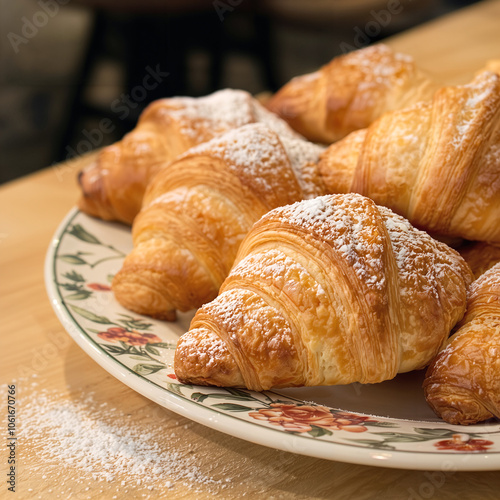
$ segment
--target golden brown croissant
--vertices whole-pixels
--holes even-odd
[[[255,390],[266,390],[272,387],[348,384],[353,382],[374,383],[393,378],[395,374],[425,367],[445,343],[451,329],[464,314],[467,287],[473,279],[471,271],[457,252],[411,226],[405,219],[357,194],[324,196],[272,210],[257,222],[242,243],[234,267],[222,286],[218,297],[198,310],[187,333],[180,338],[175,355],[175,373],[180,381],[194,384],[224,386],[243,386]]]
[[[166,319],[175,319],[175,310],[186,311],[198,307],[215,297],[221,284],[231,268],[240,242],[251,227],[262,215],[275,207],[323,194],[325,191],[316,167],[322,148],[306,141],[279,136],[264,124],[250,124],[193,148],[163,168],[151,182],[144,197],[144,206],[134,222],[132,230],[134,249],[126,258],[112,285],[117,300],[126,307],[136,312]]]
[[[428,369],[424,383],[426,399],[437,415],[452,424],[474,424],[493,417],[500,418],[500,262],[479,277],[471,286],[466,315],[444,349],[439,353]]]
[[[310,140],[327,144],[337,141],[353,131],[367,127],[385,112],[403,108],[423,100],[431,99],[438,85],[417,69],[411,57],[395,52],[386,45],[378,44],[337,57],[316,72],[294,78],[274,95],[267,103],[267,107],[288,122],[292,128]]]
[[[413,224],[432,233],[476,241],[500,242],[500,114],[500,75],[484,71],[468,85],[440,88],[430,103],[420,103],[406,109],[387,113],[368,128],[354,132],[341,141],[330,146],[322,156],[319,167],[329,193],[357,192],[369,197],[377,203],[388,207],[406,218]]]
[[[192,147],[245,124],[261,122],[280,134],[298,136],[284,122],[268,111],[246,91],[226,89],[201,98],[178,97],[158,100],[149,105],[142,114],[135,129],[118,142],[103,149],[94,162],[89,165],[80,173],[79,182],[81,189],[79,208],[86,213],[107,220],[116,220],[131,224],[140,209],[145,189],[149,181],[164,163],[172,160]]]

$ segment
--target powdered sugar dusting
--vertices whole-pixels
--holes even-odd
[[[207,96],[195,98],[191,97],[177,97],[167,100],[167,106],[161,111],[180,123],[182,132],[186,135],[194,137],[205,136],[208,130],[209,135],[213,137],[250,123],[259,122],[263,123],[280,135],[298,136],[283,120],[264,109],[252,95],[245,91],[232,89],[223,89]]]
[[[392,249],[400,275],[401,293],[411,295],[414,290],[426,290],[437,297],[438,289],[438,282],[446,273],[459,274],[465,265],[460,256],[445,245],[433,239],[426,233],[415,228],[405,219],[385,207],[377,206],[369,199],[357,194],[352,193],[344,195],[329,195],[279,208],[267,215],[274,218],[274,214],[296,227],[302,227],[305,231],[315,233],[339,252],[345,260],[355,271],[364,284],[381,289],[385,284],[382,254],[386,251],[383,233],[377,230],[377,218],[382,217],[392,245]]]
[[[202,484],[205,491],[215,488],[214,493],[225,487],[225,481],[218,481],[204,474],[197,464],[197,457],[176,446],[176,435],[171,431],[168,449],[160,444],[166,431],[162,418],[155,424],[143,414],[141,419],[134,418],[134,426],[126,421],[127,416],[104,403],[99,404],[91,394],[69,401],[54,391],[43,390],[20,399],[20,440],[28,442],[36,455],[35,465],[31,467],[30,474],[36,473],[49,475],[54,484],[64,485],[64,481],[71,473],[71,481],[83,482],[95,489],[99,483],[112,483],[105,487],[109,491],[116,482],[116,493],[122,493],[128,488],[135,492],[143,490],[142,498],[149,498],[153,490],[155,496],[164,494],[178,482],[195,490]],[[70,498],[69,492],[61,491],[63,498]],[[54,490],[54,498],[61,498]]]
[[[492,104],[495,100],[498,106],[499,81],[500,77],[493,73],[485,72],[477,76],[474,81],[460,88],[466,92],[463,99],[456,103],[459,107],[456,113],[450,113],[449,118],[456,123],[456,132],[451,145],[457,148],[468,142],[464,141],[474,132],[478,119],[486,123],[490,120],[496,107]]]
[[[194,352],[200,364],[209,369],[225,356],[226,349],[221,339],[213,332],[204,328],[202,333],[198,335],[198,331],[196,328],[183,334],[177,348],[177,353],[181,353],[181,358],[188,359]]]
[[[460,255],[444,244],[435,240],[425,232],[414,227],[405,219],[385,207],[380,206],[379,210],[383,219],[390,237],[395,258],[399,273],[400,293],[403,299],[412,300],[416,293],[424,293],[435,298],[436,303],[440,303],[440,295],[443,291],[442,284],[446,281],[444,276],[460,275],[462,281],[468,286],[467,279],[466,265]]]
[[[222,324],[224,324],[226,328],[234,332],[238,330],[244,322],[246,311],[244,290],[230,290],[223,292],[213,301],[203,307],[215,312],[220,319]],[[233,333],[233,340],[236,340]]]
[[[326,298],[326,292],[320,283],[314,281],[310,275],[308,270],[301,265],[296,259],[289,256],[281,249],[265,249],[263,253],[252,253],[248,255],[237,264],[231,271],[231,275],[241,277],[251,282],[255,281],[255,278],[265,279],[283,291],[291,282],[300,283],[308,292],[313,288],[318,298]],[[304,301],[306,293],[302,294]]]
[[[495,74],[491,73],[489,76],[487,73],[487,77],[476,82],[464,86],[472,91],[466,102],[466,107],[475,107],[480,104],[491,95],[495,92],[495,88],[491,85],[493,80],[499,79]]]
[[[383,236],[373,231],[376,226],[374,219],[376,211],[370,210],[370,206],[375,206],[368,198],[355,194],[346,195],[329,195],[297,203],[277,209],[278,217],[282,216],[286,221],[296,227],[301,227],[308,232],[313,232],[339,252],[345,261],[356,273],[365,285],[379,289],[385,286],[382,257],[384,250]]]
[[[307,173],[298,179],[293,169],[289,167],[289,160],[280,138],[264,124],[257,123],[243,126],[188,150],[182,157],[205,154],[223,160],[231,172],[247,185],[256,190],[264,203],[269,202],[270,209],[276,206],[275,198],[277,190],[281,190],[280,199],[288,199],[290,203],[295,200],[304,198],[306,194],[320,192],[312,180],[308,181]],[[305,192],[300,192],[299,187],[303,187]]]
[[[288,323],[280,314],[279,310],[268,304],[257,294],[243,288],[224,289],[214,301],[202,306],[202,310],[206,311],[224,330],[228,332],[232,343],[236,345],[240,344],[239,337],[245,337],[245,330],[250,335],[260,331],[265,339],[267,353],[271,356],[273,351],[281,351],[292,336],[292,332]]]
[[[244,91],[228,89],[223,89],[207,96],[198,98],[188,97],[176,97],[170,100],[169,106],[163,111],[179,122],[181,122],[183,133],[196,135],[206,128],[210,128],[213,135],[217,135],[233,128],[239,127],[253,121],[252,99],[251,95]]]
[[[361,84],[368,87],[374,84],[389,86],[394,83],[403,84],[402,76],[414,70],[414,61],[411,56],[404,54],[395,52],[386,45],[382,44],[378,44],[360,50],[354,51],[344,56],[343,64],[355,67],[366,74],[366,78]]]

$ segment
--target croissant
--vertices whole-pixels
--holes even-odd
[[[428,369],[424,383],[425,396],[427,401],[436,414],[451,424],[473,424],[495,417],[500,419],[500,262],[479,277],[471,286],[467,306],[467,313],[444,349],[437,356]]]
[[[317,71],[313,73],[296,77],[278,91],[267,103],[267,107],[288,122],[290,126],[311,141],[329,144],[342,138],[353,131],[367,127],[385,112],[403,108],[420,101],[431,99],[438,85],[418,69],[410,56],[395,52],[386,45],[378,44],[337,57]]]
[[[230,270],[240,243],[253,224],[264,214],[275,207],[325,193],[316,165],[322,148],[306,141],[278,135],[263,124],[249,124],[191,149],[163,168],[151,182],[144,197],[144,206],[133,223],[132,232],[134,248],[126,258],[120,271],[115,275],[112,286],[116,298],[122,305],[135,312],[169,320],[175,319],[175,310],[187,311],[215,298],[220,286]]]
[[[140,209],[145,190],[149,181],[166,161],[170,161],[194,146],[235,128],[249,123],[260,122],[264,123],[281,135],[298,137],[284,122],[268,111],[248,93],[244,91],[226,89],[201,98],[178,97],[158,100],[149,105],[142,114],[135,129],[118,142],[105,148],[100,152],[95,161],[88,165],[79,175],[81,195],[78,205],[81,210],[88,214],[107,220],[116,220],[131,224]]]
[[[473,278],[470,269],[456,251],[411,226],[406,220],[358,193],[322,196],[272,210],[257,222],[241,244],[234,266],[221,287],[218,297],[197,311],[187,332],[178,341],[174,362],[176,376],[182,382],[191,384],[244,387],[259,391],[275,387],[308,386],[360,383],[374,383],[393,378],[395,374],[425,367],[445,343],[451,329],[464,315],[467,289]]]
[[[439,88],[431,102],[417,104],[406,109],[387,113],[366,129],[354,132],[325,151],[318,167],[330,193],[356,192],[372,198],[376,203],[386,206],[408,219],[413,225],[437,235],[444,235],[478,241],[500,242],[500,153],[500,75],[485,71],[476,77],[469,85]]]

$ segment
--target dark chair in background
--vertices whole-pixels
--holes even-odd
[[[92,10],[92,24],[81,65],[75,77],[75,82],[66,115],[61,123],[62,135],[55,155],[57,160],[64,160],[67,156],[67,146],[75,141],[84,118],[109,116],[116,125],[117,136],[122,135],[134,126],[140,113],[148,103],[159,98],[180,95],[206,95],[222,87],[224,83],[225,61],[231,53],[241,53],[251,58],[261,79],[263,88],[273,91],[279,86],[271,37],[270,21],[256,1],[228,10],[217,10],[212,3],[193,1],[168,2],[146,1],[128,3],[96,0],[78,3]],[[91,82],[93,70],[101,57],[116,58],[124,68],[123,96],[130,104],[130,111],[125,119],[117,119],[117,114],[108,106],[95,106],[86,99],[86,92]],[[208,60],[208,67],[203,82],[189,80],[187,61],[192,50],[203,50]],[[155,85],[144,91],[144,78],[158,70],[162,74]]]
[[[38,1],[24,0],[6,4],[2,35],[6,50],[0,53],[2,59],[0,129],[0,182],[5,182],[91,149],[104,146],[119,139],[134,126],[141,111],[154,99],[176,95],[205,95],[225,86],[238,87],[255,93],[275,90],[293,76],[314,70],[343,51],[341,46],[344,42],[353,49],[379,40],[477,0],[423,0],[419,2],[400,2],[404,9],[379,30],[367,30],[374,13],[389,8],[387,0],[199,0],[74,0],[60,7],[60,13],[50,18],[37,35],[21,46],[19,54],[6,43],[11,30],[20,34],[25,20],[44,13]],[[158,67],[163,75],[157,85],[144,89],[144,78]],[[112,131],[98,135],[97,126],[105,118],[112,121]],[[89,142],[88,133],[99,139]],[[364,36],[355,37],[360,30],[365,31]]]

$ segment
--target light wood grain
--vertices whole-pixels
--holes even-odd
[[[90,159],[86,157],[44,171],[0,187],[0,244],[1,268],[0,295],[3,327],[0,341],[2,385],[16,381],[18,395],[25,397],[42,389],[50,390],[65,402],[77,402],[91,392],[97,405],[104,404],[115,409],[114,426],[123,422],[145,433],[153,428],[159,448],[185,458],[196,457],[200,472],[216,481],[212,484],[183,481],[166,473],[164,487],[149,490],[146,484],[122,487],[120,476],[108,483],[94,481],[90,475],[61,463],[41,464],[37,457],[37,444],[27,436],[17,444],[21,464],[15,499],[58,498],[167,498],[176,499],[201,498],[257,498],[296,499],[305,498],[368,499],[471,498],[494,499],[500,490],[500,474],[493,472],[471,473],[393,470],[326,461],[271,449],[225,435],[192,422],[152,403],[111,376],[84,353],[67,335],[53,312],[45,291],[43,272],[45,253],[54,232],[77,198],[76,173]],[[449,82],[466,81],[487,59],[500,56],[500,1],[483,3],[390,40],[392,47],[413,55],[421,66]],[[6,483],[2,480],[0,498],[7,498]],[[1,475],[4,479],[6,461],[2,455]],[[19,407],[20,420],[23,409]],[[166,488],[170,479],[172,487]]]
[[[473,77],[474,73],[482,68],[487,60],[500,58],[500,1],[484,1],[479,4],[471,6],[408,31],[387,41],[389,45],[395,49],[413,56],[419,67],[429,72],[439,81],[450,84],[461,84],[466,83]]]

